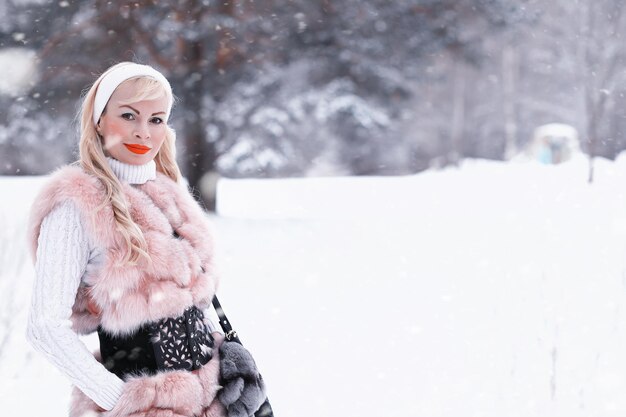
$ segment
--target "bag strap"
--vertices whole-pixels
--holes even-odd
[[[224,333],[226,341],[233,341],[237,343],[242,344],[238,337],[237,332],[233,329],[222,308],[216,295],[212,299],[212,304],[215,309],[218,316],[220,325]]]
[[[220,325],[225,335],[225,340],[230,341],[237,343],[242,344],[237,335],[236,331],[234,331],[223,310],[216,295],[212,299],[212,304],[215,309],[218,316]],[[264,402],[259,409],[255,412],[254,417],[272,417],[274,416],[272,408],[267,397],[266,397]]]

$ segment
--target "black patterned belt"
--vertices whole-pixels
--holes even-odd
[[[126,336],[114,336],[99,327],[98,332],[102,362],[107,369],[120,377],[129,374],[153,374],[157,371],[164,370],[197,370],[211,359],[214,342],[209,330],[204,321],[204,316],[201,310],[193,306],[186,309],[182,316],[174,318],[166,318],[143,326],[133,334]]]

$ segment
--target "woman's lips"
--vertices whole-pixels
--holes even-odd
[[[150,148],[142,145],[136,144],[124,144],[125,147],[132,152],[138,154],[144,154],[150,151],[152,149]]]

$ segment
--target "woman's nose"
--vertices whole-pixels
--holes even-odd
[[[134,133],[135,137],[136,137],[140,139],[149,139],[150,137],[150,132],[148,126],[144,124],[140,124],[136,129]]]

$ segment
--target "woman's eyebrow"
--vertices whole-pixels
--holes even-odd
[[[134,108],[129,105],[122,105],[119,107],[127,107],[131,109],[137,113],[139,116],[141,112]],[[154,113],[153,112],[152,116],[160,114],[165,114],[165,111],[162,111]]]

